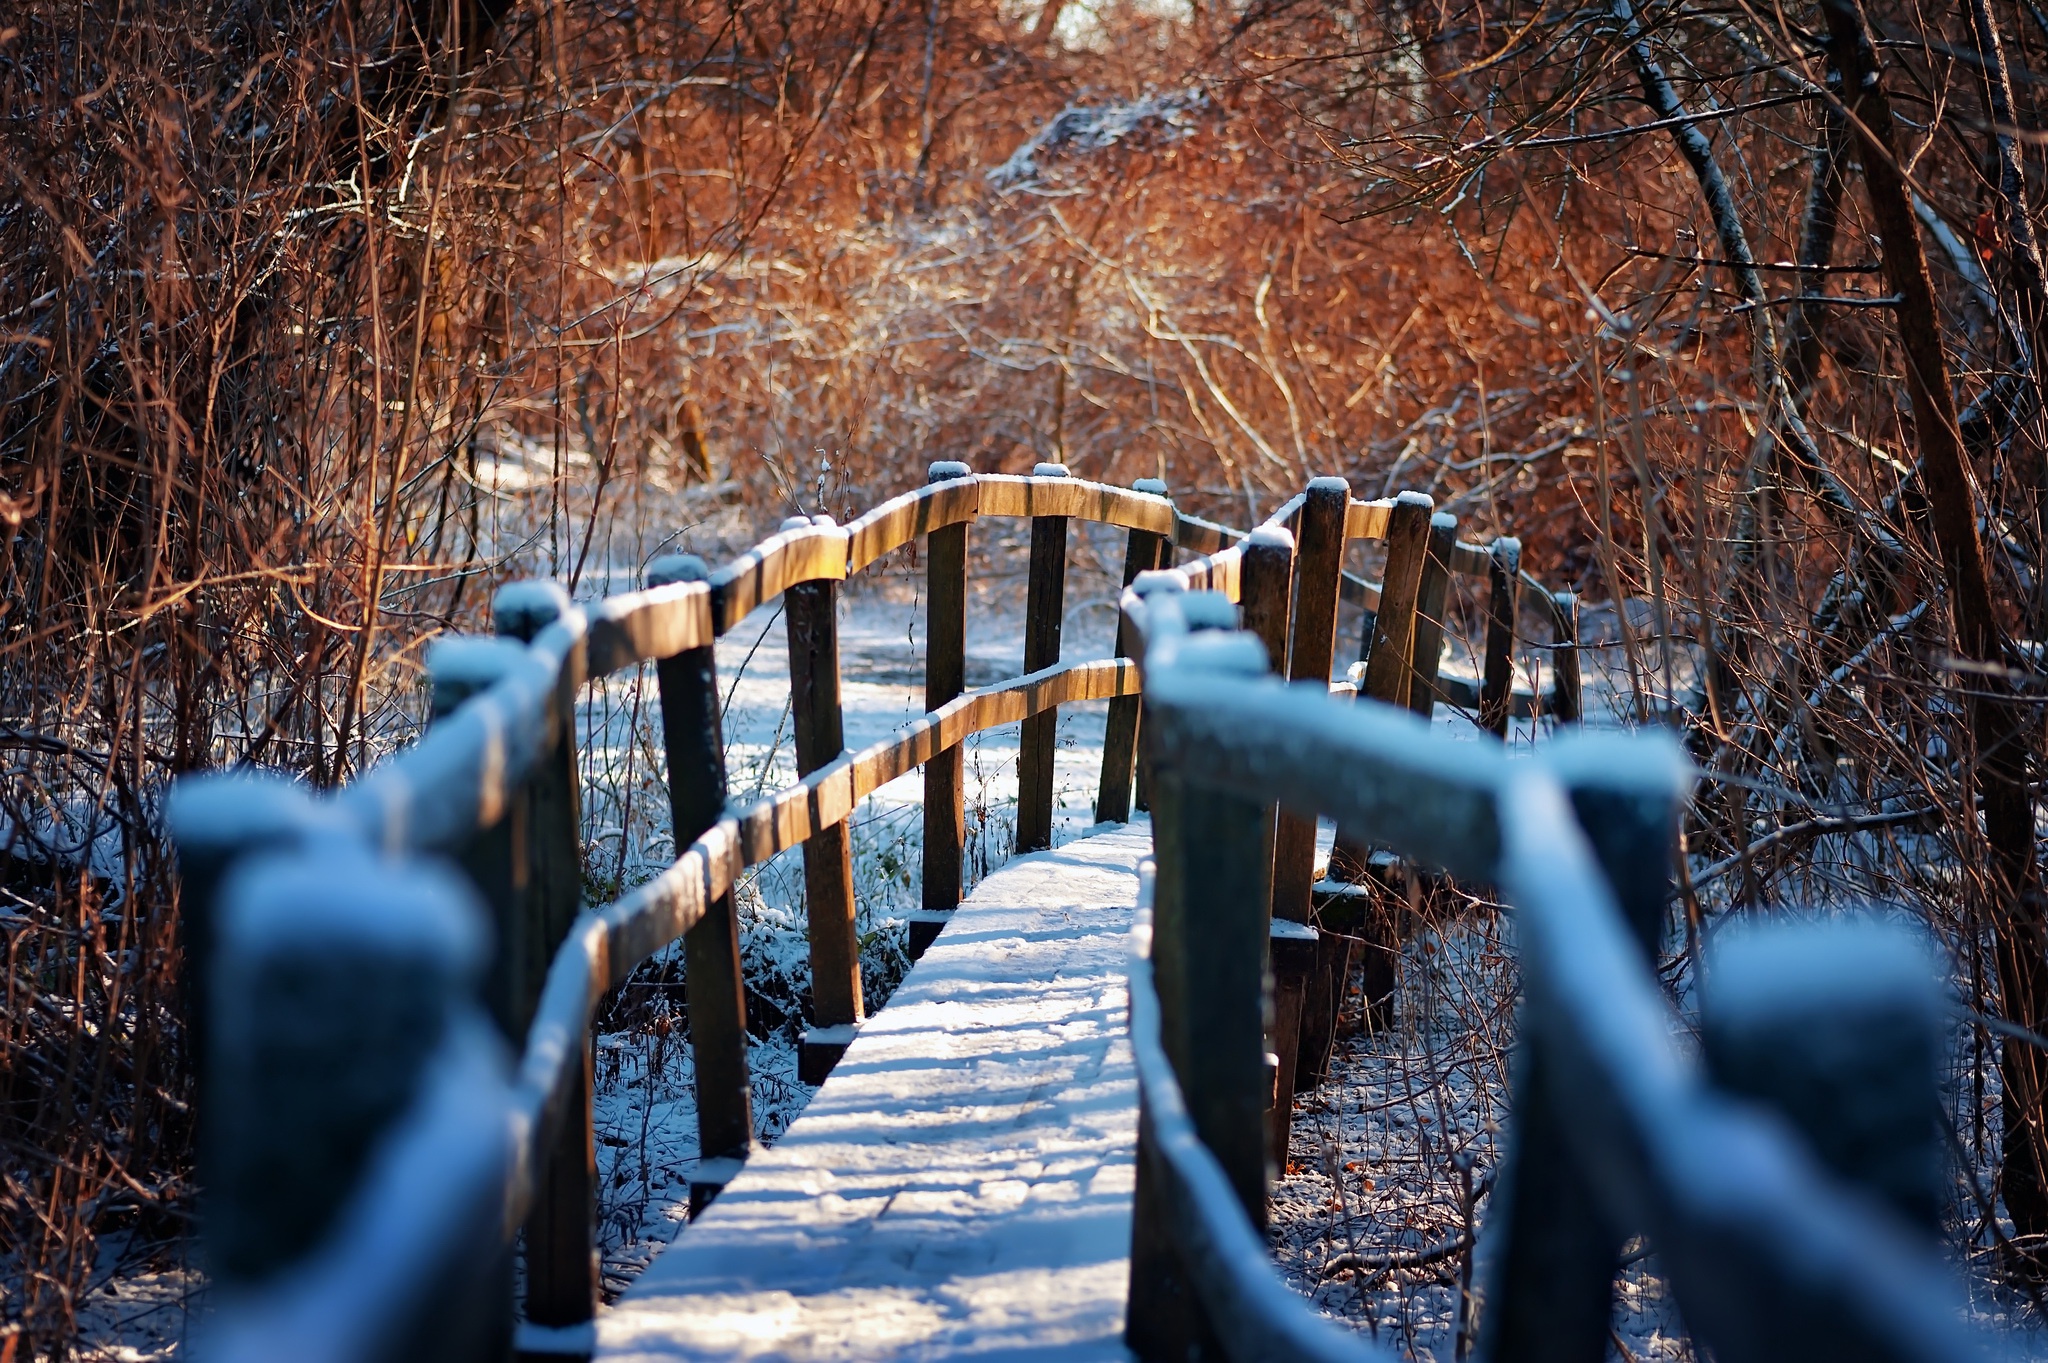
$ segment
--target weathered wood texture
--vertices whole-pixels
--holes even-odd
[[[812,1031],[805,1039],[799,1062],[807,1082],[820,1082],[864,1017],[849,837],[843,810],[805,839],[803,850],[812,980]],[[825,579],[790,586],[784,594],[795,750],[799,775],[808,776],[841,758],[844,752],[836,584]]]
[[[1554,627],[1553,670],[1553,716],[1559,723],[1577,723],[1582,718],[1582,691],[1580,658],[1578,650],[1578,598],[1573,592],[1559,591],[1551,594]]]
[[[1521,545],[1518,539],[1502,537],[1495,540],[1489,552],[1488,579],[1489,583],[1488,616],[1478,722],[1480,729],[1505,739],[1513,712],[1513,653],[1518,617]]]
[[[1142,702],[1138,696],[1111,701],[1105,723],[1102,763],[1095,817],[1098,822],[1125,822],[1130,816],[1135,769],[1141,744]],[[1168,567],[1172,551],[1171,537],[1135,528],[1129,532],[1123,574],[1123,586],[1128,589],[1140,573]],[[1135,645],[1130,624],[1119,612],[1114,656],[1129,657]],[[1165,498],[1168,486],[1161,480],[1140,480],[1132,490]]]
[[[1451,556],[1457,545],[1457,518],[1449,513],[1437,513],[1431,517],[1422,578],[1418,586],[1414,628],[1412,633],[1411,672],[1408,695],[1408,708],[1428,720],[1440,698],[1437,682],[1445,636]]]
[[[1559,1106],[1551,1070],[1555,1060],[1525,1039],[1518,1043],[1514,1073],[1517,1116],[1506,1153],[1495,1215],[1503,1218],[1496,1280],[1485,1297],[1484,1333],[1501,1363],[1594,1363],[1607,1357],[1615,1277],[1624,1235],[1605,1216],[1594,1178],[1573,1149],[1567,1129],[1577,1115]],[[1593,769],[1565,772],[1576,816],[1613,890],[1642,965],[1653,964],[1674,865],[1676,813],[1670,790],[1629,784],[1627,772]]]
[[[1270,1164],[1267,1115],[1274,1091],[1266,1059],[1268,915],[1245,907],[1270,903],[1270,805],[1209,786],[1188,784],[1173,767],[1156,771],[1154,837],[1158,860],[1154,949],[1166,1045],[1201,1140],[1214,1153],[1249,1217],[1262,1229],[1266,1223]]]
[[[1394,705],[1406,706],[1412,677],[1411,659],[1417,620],[1417,602],[1423,583],[1433,503],[1425,494],[1402,492],[1389,511],[1386,532],[1386,562],[1378,610],[1361,644],[1361,659],[1366,667],[1360,695]],[[1359,882],[1366,876],[1372,848],[1354,831],[1340,825],[1330,861],[1330,875],[1338,881]],[[1368,938],[1364,950],[1366,976],[1391,988],[1392,962],[1387,956],[1387,944]]]
[[[1063,622],[1068,525],[1066,514],[1036,514],[1032,516],[1023,667],[1027,674],[1055,664],[1059,660]],[[1023,853],[1051,846],[1058,716],[1056,710],[1043,712],[1025,720],[1020,733],[1018,761],[1018,797],[1014,847]],[[1040,463],[1034,472],[1041,478],[1064,476],[1064,466]],[[1036,496],[1043,484],[1033,484],[1029,490]],[[1060,504],[1060,499],[1048,495],[1043,501]]]
[[[1287,648],[1274,655],[1274,670],[1290,680],[1328,687],[1334,661],[1339,582],[1345,545],[1349,487],[1341,478],[1317,478],[1309,484],[1300,515]],[[1303,924],[1311,920],[1316,851],[1316,818],[1283,809],[1275,829],[1273,915]],[[1318,989],[1305,1009],[1325,1009],[1329,1002]],[[1329,1028],[1313,1023],[1317,1045]]]
[[[546,963],[532,958],[542,941],[527,925],[539,907],[533,902],[530,818],[533,804],[522,795],[510,799],[500,817],[472,837],[455,858],[479,891],[491,917],[493,944],[483,990],[487,1008],[509,1045],[523,1044]],[[430,724],[445,724],[463,704],[502,680],[517,665],[520,649],[511,639],[470,639],[441,636],[428,651],[428,666],[432,684]]]
[[[570,1064],[580,1068],[572,1086],[572,1097],[553,1143],[541,1161],[539,1185],[526,1226],[526,1319],[551,1328],[580,1326],[594,1317],[599,1291],[599,1257],[596,1233],[596,1176],[589,1037],[585,1035]],[[560,675],[551,712],[551,738],[528,780],[532,896],[525,930],[533,934],[527,959],[544,974],[581,907],[583,879],[576,749],[576,685],[581,679]],[[569,608],[567,593],[527,582],[500,590],[494,601],[494,625],[499,633],[528,643]],[[538,1000],[541,985],[535,980],[533,995]]]
[[[747,1057],[746,1008],[735,903],[729,891],[708,904],[704,916],[684,937],[690,1044],[694,1062],[700,1153],[707,1160],[743,1158],[752,1151],[754,1127]],[[714,647],[705,644],[660,660],[656,666],[675,847],[687,848],[718,822],[725,812],[727,780]],[[659,559],[649,567],[649,587],[706,580],[709,570],[700,558],[679,555]]]
[[[925,763],[921,897],[922,915],[911,923],[909,949],[913,959],[920,955],[960,901],[965,837],[963,751],[956,745],[935,754]],[[968,524],[962,522],[931,529],[927,540],[926,711],[934,711],[958,697],[965,690],[965,650],[968,580]],[[927,475],[933,488],[959,482],[972,474],[965,464],[948,461],[933,463]]]

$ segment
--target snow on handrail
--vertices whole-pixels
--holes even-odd
[[[1215,846],[1194,847],[1172,827],[1199,789],[1331,816],[1400,853],[1500,888],[1514,918],[1525,1004],[1521,1032],[1540,1060],[1543,1088],[1517,1097],[1516,1123],[1534,1109],[1560,1114],[1570,1161],[1617,1235],[1644,1232],[1664,1260],[1693,1334],[1726,1363],[1832,1356],[1922,1362],[1979,1356],[1981,1343],[1963,1324],[1963,1298],[1936,1245],[1828,1172],[1782,1119],[1722,1096],[1672,1040],[1676,1024],[1590,841],[1583,796],[1620,797],[1647,811],[1649,828],[1668,818],[1691,775],[1669,738],[1604,735],[1560,745],[1538,761],[1510,760],[1496,747],[1442,739],[1404,713],[1366,699],[1346,704],[1263,677],[1253,636],[1192,627],[1217,613],[1185,590],[1182,573],[1141,577],[1122,599],[1138,640],[1157,775],[1180,790],[1156,813],[1161,860],[1177,856],[1171,942],[1160,946],[1188,979],[1209,937],[1188,886],[1222,871]],[[1162,1021],[1146,940],[1132,971],[1131,1022],[1144,1099],[1140,1176],[1158,1178],[1154,1228],[1139,1227],[1137,1244],[1162,1235],[1229,1358],[1339,1357],[1313,1335],[1307,1303],[1275,1304],[1276,1280],[1241,1200],[1245,1195],[1196,1133],[1161,1035],[1192,1037],[1187,1019]],[[1176,1329],[1163,1306],[1145,1305],[1134,1273],[1133,1330]],[[1258,1020],[1260,1008],[1207,993],[1202,1014]],[[1496,1205],[1490,1239],[1512,1244],[1515,1202]],[[1237,1109],[1208,1109],[1226,1136]],[[1555,1179],[1564,1171],[1538,1168],[1516,1176]],[[1643,849],[1617,848],[1618,868]]]

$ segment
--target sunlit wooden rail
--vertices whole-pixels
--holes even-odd
[[[1482,729],[1502,734],[1516,711],[1578,717],[1575,610],[1568,597],[1539,597],[1556,630],[1552,687],[1516,696],[1511,657],[1524,577],[1514,540],[1471,546],[1422,495],[1360,502],[1339,479],[1319,479],[1248,533],[1179,514],[1159,483],[1110,488],[1043,464],[1030,476],[975,475],[962,464],[934,464],[929,482],[846,525],[800,517],[723,569],[680,555],[651,564],[646,589],[583,606],[550,583],[514,583],[494,599],[495,637],[439,640],[430,654],[434,720],[419,742],[326,800],[260,777],[186,781],[174,794],[206,1130],[202,1163],[220,1306],[207,1351],[224,1359],[587,1355],[598,1292],[589,1025],[598,1001],[655,951],[684,942],[703,1163],[693,1202],[711,1197],[753,1146],[734,888],[745,869],[794,846],[803,852],[815,1014],[801,1052],[805,1078],[822,1079],[863,1020],[846,816],[869,794],[920,765],[925,770],[924,909],[913,926],[913,951],[929,943],[961,900],[962,740],[1021,721],[1017,850],[1051,843],[1056,708],[1083,701],[1110,701],[1097,817],[1118,822],[1147,800],[1145,720],[1128,622],[1111,660],[1060,662],[1068,523],[1075,518],[1127,529],[1126,587],[1188,555],[1176,579],[1239,606],[1285,677],[1327,684],[1335,668],[1337,603],[1347,596],[1371,612],[1352,679],[1336,688],[1425,715],[1449,696],[1440,669],[1448,579],[1461,572],[1488,580],[1489,618],[1476,710]],[[1260,1110],[1283,1122],[1297,1074],[1312,1083],[1327,1063],[1337,998],[1354,953],[1366,951],[1368,989],[1383,1003],[1399,932],[1357,920],[1375,855],[1364,830],[1344,825],[1326,879],[1317,880],[1314,819],[1288,809],[1271,832],[1271,912],[1314,946],[1279,962],[1281,1089]],[[657,668],[677,858],[665,872],[608,906],[585,906],[574,708],[586,684],[648,662]],[[885,742],[847,754],[839,710],[838,584],[922,536],[928,580],[926,714]],[[741,807],[728,806],[713,645],[723,633],[778,595],[786,613],[799,782]],[[964,688],[968,528],[991,516],[1030,520],[1024,676],[992,687]],[[1387,569],[1378,584],[1342,572],[1350,540],[1385,540]],[[494,931],[487,959],[459,930],[463,897],[480,901]],[[477,974],[496,1042],[467,1021],[465,972]],[[346,1015],[307,1020],[292,1011],[303,996],[347,1000]],[[524,1316],[512,1321],[514,1239],[523,1246]],[[467,882],[436,879],[421,856],[458,860]],[[1317,906],[1360,934],[1313,932]],[[518,1053],[508,1081],[489,1056],[508,1042]],[[423,906],[401,919],[377,907],[415,899]]]

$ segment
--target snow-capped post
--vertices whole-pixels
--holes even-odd
[[[536,959],[539,938],[527,926],[536,911],[532,898],[531,803],[522,786],[496,821],[478,831],[457,857],[487,906],[493,930],[491,958],[484,975],[484,1000],[502,1035],[515,1047],[523,1042],[546,965],[545,958]],[[467,700],[496,683],[519,661],[524,647],[512,639],[444,634],[431,641],[425,658],[431,686],[430,723],[444,722]]]
[[[578,1053],[571,1097],[554,1147],[543,1155],[539,1183],[525,1229],[526,1321],[547,1331],[581,1330],[594,1318],[599,1291],[591,1045],[588,1037]],[[551,736],[528,778],[531,907],[527,913],[528,960],[539,964],[542,977],[580,908],[583,888],[576,741],[576,697],[565,676],[551,707]],[[507,584],[493,598],[493,624],[498,635],[528,643],[570,608],[569,594],[556,583],[538,580]]]
[[[1274,672],[1295,681],[1308,680],[1327,686],[1333,658],[1338,593],[1345,543],[1345,523],[1349,499],[1349,486],[1342,478],[1318,478],[1309,483],[1300,515],[1290,600],[1281,608],[1286,615],[1278,648],[1267,642]],[[1281,810],[1276,824],[1273,913],[1276,918],[1304,924],[1312,919],[1316,819]],[[1264,635],[1247,613],[1247,627]]]
[[[1558,1110],[1541,1039],[1543,1023],[1539,1016],[1522,1022],[1513,1075],[1515,1117],[1489,1224],[1493,1245],[1491,1281],[1482,1299],[1490,1356],[1499,1359],[1604,1359],[1623,1233],[1605,1221],[1593,1182],[1573,1154],[1565,1134],[1569,1122],[1585,1115]],[[1564,787],[1634,940],[1641,947],[1645,968],[1652,967],[1672,886],[1679,809],[1690,787],[1691,770],[1676,746],[1637,736],[1602,734],[1571,737],[1548,748],[1542,759]]]
[[[1427,494],[1407,490],[1399,494],[1389,514],[1381,597],[1369,637],[1363,640],[1360,657],[1367,667],[1360,694],[1392,705],[1408,705],[1410,670],[1418,597],[1422,583],[1434,502]]]
[[[1299,520],[1299,540],[1286,659],[1275,653],[1274,667],[1291,681],[1328,688],[1333,667],[1350,489],[1342,477],[1318,477],[1308,484]],[[1298,958],[1304,962],[1298,1043],[1288,1031],[1281,1031],[1282,1090],[1300,1090],[1322,1082],[1333,1045],[1350,944],[1337,934],[1320,934],[1309,944],[1296,939],[1285,946],[1275,937],[1276,963]],[[1274,917],[1299,924],[1313,921],[1316,819],[1281,810],[1276,824],[1274,864]],[[1295,1065],[1288,1069],[1289,1050],[1294,1052]]]
[[[1479,728],[1504,739],[1508,735],[1513,705],[1513,652],[1519,601],[1521,545],[1518,538],[1502,536],[1495,539],[1489,549],[1488,564],[1489,595],[1479,720]]]
[[[1388,518],[1380,602],[1361,641],[1360,659],[1366,664],[1359,698],[1397,706],[1408,705],[1418,600],[1423,583],[1434,503],[1427,494],[1406,490],[1396,497]],[[1368,1032],[1389,1024],[1407,911],[1406,904],[1373,883],[1371,841],[1340,821],[1328,866],[1332,885],[1363,887],[1340,892],[1349,901],[1344,924],[1354,934],[1362,988],[1361,1017]]]
[[[1936,964],[1923,937],[1902,924],[1862,919],[1750,926],[1718,935],[1701,977],[1701,1035],[1709,1073],[1717,1088],[1775,1109],[1797,1128],[1824,1166],[1846,1182],[1874,1195],[1931,1243],[1939,1231],[1944,1160],[1939,1083],[1944,1011]]]
[[[1269,1042],[1279,1065],[1270,1105],[1269,1145],[1281,1150],[1290,1117],[1301,1019],[1315,935],[1308,926],[1310,881],[1302,879],[1298,903],[1287,894],[1291,886],[1283,886],[1280,865],[1283,852],[1274,827],[1285,828],[1292,816],[1268,801],[1260,809],[1260,830],[1272,843],[1271,899],[1267,900],[1273,999],[1273,1015]],[[1277,525],[1261,525],[1241,542],[1239,606],[1244,629],[1260,641],[1272,670],[1283,672],[1289,651],[1288,625],[1297,569],[1294,534]],[[1308,853],[1313,857],[1313,823]],[[1306,934],[1306,951],[1300,938]]]
[[[167,810],[169,830],[176,850],[179,891],[180,988],[185,1009],[186,1043],[194,1060],[195,1109],[205,1113],[211,1088],[211,988],[221,885],[236,864],[249,856],[298,842],[328,822],[327,811],[301,784],[270,775],[209,773],[184,777],[173,786]]]
[[[1069,518],[1049,515],[1032,517],[1027,593],[1023,670],[1026,674],[1054,665],[1060,660]],[[1058,712],[1054,707],[1024,719],[1020,729],[1018,766],[1019,784],[1014,847],[1019,854],[1051,847]],[[1064,478],[1070,475],[1064,464],[1040,463],[1034,466],[1033,477]]]
[[[1267,1048],[1269,915],[1246,909],[1271,903],[1270,806],[1258,799],[1202,782],[1199,748],[1177,738],[1178,714],[1154,704],[1154,833],[1156,853],[1153,956],[1161,1008],[1162,1040],[1184,1092],[1192,1121],[1257,1227],[1266,1225],[1270,1160],[1267,1115],[1273,1099],[1276,1063]],[[1265,675],[1264,652],[1248,633],[1198,628],[1204,616],[1228,618],[1229,604],[1218,593],[1192,593],[1182,597],[1193,634],[1177,642],[1166,667],[1236,676],[1249,680]]]
[[[1133,781],[1142,724],[1142,697],[1132,695],[1113,698],[1108,706],[1103,747],[1103,759],[1095,817],[1103,823],[1128,821],[1131,812]],[[1129,589],[1140,573],[1170,567],[1172,537],[1134,528],[1129,531],[1122,584]],[[1119,613],[1114,656],[1128,657],[1135,646],[1130,624]],[[1132,484],[1133,491],[1169,499],[1168,485],[1161,479],[1140,479]]]
[[[805,1083],[820,1084],[852,1040],[864,1016],[848,825],[844,819],[814,832],[803,845],[814,1024],[800,1042],[799,1073]],[[791,585],[784,593],[796,759],[799,775],[804,777],[839,758],[844,750],[836,580],[820,579]],[[806,523],[829,525],[832,519],[821,515],[808,522],[796,517],[783,522],[782,530],[800,529]]]
[[[692,1216],[720,1191],[752,1149],[753,1123],[747,1053],[746,1011],[735,904],[729,891],[707,907],[704,917],[684,935],[689,1040],[694,1060],[701,1162],[689,1186]],[[656,661],[674,843],[678,856],[722,817],[728,792],[714,646],[708,643]],[[646,570],[649,588],[707,580],[711,573],[703,560],[695,555],[671,554],[655,559]]]
[[[1398,495],[1389,514],[1380,603],[1360,650],[1365,672],[1359,696],[1389,704],[1407,705],[1417,602],[1426,560],[1433,500],[1426,494],[1406,490]],[[1330,876],[1338,882],[1360,883],[1367,877],[1371,853],[1370,844],[1340,824],[1330,862]],[[1386,995],[1391,993],[1393,962],[1385,945],[1369,938],[1363,961],[1368,1016],[1374,1016],[1375,981],[1383,979]]]
[[[957,745],[935,754],[924,765],[924,783],[921,915],[910,923],[909,955],[918,958],[943,927],[947,916],[960,905],[965,835],[963,753]],[[927,713],[957,698],[965,689],[965,639],[967,606],[969,525],[965,521],[931,530],[927,537],[926,709]],[[973,476],[971,468],[961,461],[935,461],[928,467],[928,485]]]
[[[1580,658],[1578,653],[1579,615],[1577,595],[1568,591],[1558,591],[1551,594],[1554,633],[1552,714],[1557,723],[1578,723],[1582,717],[1581,699],[1582,695]]]
[[[1411,647],[1411,674],[1407,707],[1427,721],[1431,718],[1439,695],[1438,682],[1445,631],[1445,622],[1451,559],[1456,549],[1458,521],[1454,515],[1440,511],[1431,517],[1423,573],[1418,591]]]
[[[210,968],[215,1014],[210,1043],[215,1083],[201,1129],[205,1257],[217,1291],[231,1299],[278,1276],[327,1241],[387,1134],[413,1104],[430,1063],[468,1002],[485,945],[480,906],[462,878],[431,863],[382,859],[350,837],[329,834],[298,848],[261,854],[236,865],[221,887],[218,947]]]

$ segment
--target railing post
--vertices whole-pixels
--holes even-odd
[[[910,920],[909,955],[919,958],[960,903],[963,882],[964,810],[963,752],[957,744],[933,755],[924,766],[922,912]],[[965,639],[967,606],[969,525],[964,522],[931,530],[927,538],[927,601],[925,710],[929,712],[959,697],[965,689]],[[973,476],[968,464],[955,461],[937,461],[928,466],[928,484]]]
[[[1425,494],[1405,490],[1397,497],[1389,517],[1380,605],[1360,650],[1366,669],[1360,694],[1390,704],[1407,706],[1418,598],[1422,584],[1434,501]]]
[[[1478,727],[1505,740],[1510,728],[1513,706],[1513,648],[1518,618],[1521,543],[1518,539],[1504,536],[1494,539],[1489,552],[1489,591],[1488,618]]]
[[[522,1047],[546,962],[535,958],[541,944],[529,926],[538,908],[533,899],[529,785],[515,782],[501,816],[477,832],[457,856],[488,909],[493,930],[491,960],[485,971],[484,998],[490,1014],[509,1045]],[[430,724],[445,722],[466,701],[498,682],[522,656],[524,647],[512,639],[442,634],[429,644],[426,661],[431,685]]]
[[[1289,1134],[1304,1003],[1315,931],[1308,927],[1307,883],[1299,906],[1281,901],[1281,863],[1284,849],[1275,828],[1284,833],[1293,815],[1268,802],[1260,807],[1260,830],[1272,843],[1272,893],[1265,918],[1270,945],[1272,1008],[1268,1039],[1276,1065],[1269,1110],[1268,1149],[1283,1162]],[[1284,673],[1289,655],[1289,621],[1297,574],[1294,535],[1278,525],[1255,528],[1241,544],[1239,607],[1244,629],[1262,642],[1272,670]],[[1309,856],[1313,856],[1313,827],[1310,823]]]
[[[1310,481],[1302,509],[1292,595],[1292,618],[1286,645],[1273,652],[1274,670],[1294,682],[1308,682],[1327,688],[1331,675],[1349,493],[1348,484],[1342,478],[1326,477]],[[1273,912],[1276,918],[1304,924],[1312,920],[1316,819],[1282,810],[1276,830]]]
[[[1034,516],[1032,520],[1023,669],[1026,675],[1059,662],[1063,619],[1068,520],[1065,516]],[[1057,708],[1025,718],[1020,728],[1015,849],[1019,854],[1051,847],[1057,739]],[[1036,477],[1068,477],[1064,464],[1040,463],[1032,471]]]
[[[1422,579],[1419,585],[1412,644],[1408,707],[1425,720],[1431,719],[1439,695],[1438,682],[1445,631],[1445,620],[1451,560],[1457,544],[1458,519],[1452,514],[1439,512],[1431,517]]]
[[[1579,624],[1578,597],[1568,590],[1551,593],[1554,639],[1552,660],[1553,688],[1552,715],[1556,723],[1579,723],[1582,717],[1582,675],[1578,646]]]
[[[1192,812],[1185,787],[1166,762],[1148,762],[1154,849],[1151,961],[1162,1041],[1198,1133],[1224,1163],[1235,1189],[1262,1225],[1266,1198],[1268,1124],[1259,1120],[1272,1095],[1263,1033],[1268,1009],[1263,914],[1244,913],[1246,906],[1266,903],[1270,892],[1270,844],[1266,837],[1267,811],[1242,808],[1225,859],[1236,872],[1238,930],[1221,942],[1204,935],[1219,904],[1205,889],[1208,862],[1190,866],[1191,857],[1219,851],[1202,845],[1202,830],[1188,816],[1212,797],[1198,790]],[[1148,1137],[1148,1122],[1140,1111],[1125,1341],[1144,1363],[1213,1360],[1224,1356],[1207,1315],[1206,1304],[1185,1263],[1169,1172]],[[1149,584],[1141,578],[1133,587],[1149,600],[1176,596],[1190,629],[1203,627],[1196,603],[1207,602],[1217,628],[1227,628],[1234,613],[1218,594],[1186,594],[1174,583]],[[1154,715],[1145,737],[1149,749],[1158,750],[1171,721]],[[1209,993],[1221,972],[1238,966],[1223,994]]]
[[[325,812],[300,784],[273,776],[208,773],[182,778],[171,790],[168,812],[169,829],[176,849],[179,891],[180,990],[185,1010],[186,1042],[193,1063],[194,1107],[203,1126],[212,1103],[212,972],[218,945],[221,887],[235,865],[252,855],[299,841],[321,826]]]
[[[1434,501],[1425,494],[1404,490],[1395,500],[1389,519],[1380,605],[1362,642],[1361,655],[1366,667],[1360,695],[1383,704],[1407,706],[1413,673],[1412,658],[1429,543]],[[1372,849],[1369,840],[1340,822],[1328,870],[1333,883],[1360,887],[1342,892],[1349,906],[1343,925],[1357,934],[1364,1025],[1368,1031],[1389,1025],[1405,930],[1406,905],[1370,885]]]
[[[249,858],[222,885],[214,977],[214,1109],[203,1118],[206,1259],[214,1285],[229,1292],[270,1281],[325,1243],[373,1162],[380,1140],[411,1106],[435,1056],[463,1011],[482,955],[484,935],[472,894],[458,878],[427,863],[393,863],[344,836],[311,841],[304,849]]]
[[[553,1148],[544,1154],[539,1185],[525,1228],[526,1274],[525,1321],[540,1330],[522,1330],[517,1350],[586,1358],[595,1344],[591,1329],[599,1294],[591,1039],[586,1036],[577,1053],[572,1097]],[[576,697],[571,676],[564,676],[554,699],[549,738],[528,779],[531,906],[526,925],[531,963],[537,972],[529,999],[537,999],[548,966],[580,909],[583,889],[576,739]],[[553,582],[531,581],[501,587],[492,603],[497,634],[528,643],[569,609],[569,595]]]
[[[813,1026],[803,1034],[799,1055],[799,1076],[805,1083],[820,1084],[850,1043],[864,1015],[848,824],[844,819],[814,833],[803,845],[812,986]],[[803,777],[838,759],[844,750],[836,608],[839,583],[826,579],[791,585],[784,594],[797,767]]]
[[[1098,823],[1123,823],[1130,818],[1133,782],[1142,724],[1142,696],[1132,695],[1113,698],[1108,706],[1103,747],[1103,760],[1095,816]],[[1171,553],[1172,538],[1133,528],[1129,533],[1123,573],[1123,587],[1130,588],[1140,573],[1164,568]],[[1119,612],[1114,656],[1129,657],[1135,645],[1130,625]],[[1168,486],[1159,479],[1140,479],[1132,485],[1134,491],[1167,498]]]
[[[1556,1108],[1541,1039],[1526,1022],[1517,1047],[1513,1090],[1514,1120],[1490,1219],[1498,1251],[1484,1303],[1483,1339],[1490,1363],[1594,1363],[1607,1357],[1613,1288],[1624,1233],[1607,1222],[1590,1178],[1572,1153],[1565,1134],[1570,1115]],[[1574,810],[1646,961],[1653,959],[1671,887],[1680,797],[1664,768],[1612,762],[1612,747],[1597,740],[1582,748],[1551,749],[1553,769],[1569,791]]]
[[[1162,1042],[1172,1062],[1196,1131],[1218,1160],[1254,1224],[1264,1229],[1271,1168],[1267,1114],[1272,1101],[1274,1074],[1265,1039],[1270,1014],[1269,925],[1271,854],[1269,806],[1241,794],[1194,782],[1179,761],[1185,755],[1168,716],[1155,714],[1155,879],[1153,960],[1160,1002]],[[1173,666],[1255,677],[1264,674],[1255,653],[1229,646],[1244,636],[1214,633],[1183,640]],[[1214,638],[1220,647],[1203,648],[1203,638]]]
[[[1343,478],[1323,477],[1310,481],[1300,516],[1290,635],[1283,674],[1291,681],[1326,688],[1331,683],[1350,491]],[[1353,941],[1342,934],[1298,929],[1286,937],[1276,928],[1275,978],[1299,973],[1301,982],[1298,1034],[1282,1038],[1280,1089],[1290,1093],[1318,1085],[1327,1074]],[[1313,922],[1317,819],[1282,809],[1276,821],[1273,912],[1276,920],[1305,925]],[[1285,1155],[1284,1134],[1277,1159]]]
[[[736,908],[730,890],[708,906],[704,916],[684,937],[689,1039],[694,1061],[700,1157],[697,1173],[690,1181],[690,1214],[693,1218],[723,1187],[752,1150],[754,1131],[747,1052],[746,1008]],[[707,643],[656,661],[675,850],[678,856],[721,819],[728,794],[714,644]],[[678,554],[658,558],[646,569],[648,587],[703,581],[711,574],[701,557]]]

